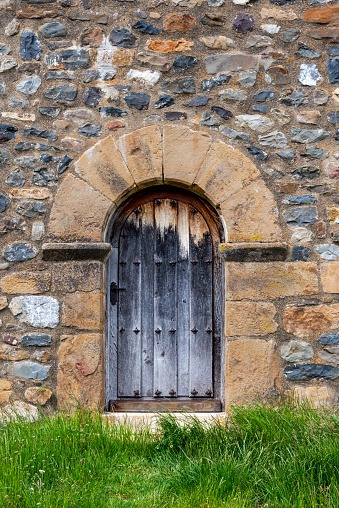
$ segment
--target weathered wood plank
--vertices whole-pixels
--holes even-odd
[[[142,349],[141,396],[153,397],[153,380],[154,358],[154,263],[154,214],[153,201],[152,201],[141,206],[142,229],[141,248],[141,337]]]
[[[212,363],[213,351],[213,316],[212,273],[213,261],[212,242],[208,226],[202,215],[198,212],[191,208],[190,215],[190,324],[191,328],[190,341],[190,396],[207,397],[213,396],[213,367]]]
[[[117,305],[113,306],[110,301],[110,290],[109,292],[110,282],[118,280],[118,259],[119,253],[118,248],[113,248],[107,265],[108,274],[107,272],[108,292],[106,302],[107,325],[106,334],[105,361],[105,369],[106,377],[105,381],[106,385],[105,396],[105,405],[107,406],[109,400],[117,397],[117,378],[116,374],[117,356],[118,337],[117,320]]]
[[[177,341],[178,361],[178,396],[189,397],[189,385],[190,327],[189,302],[190,297],[189,264],[189,215],[190,205],[179,201],[178,204],[178,256],[177,279],[178,293],[177,297],[178,315],[178,320],[176,336]]]
[[[117,412],[125,412],[129,411],[134,412],[151,412],[174,411],[181,412],[185,411],[202,412],[221,412],[221,404],[220,400],[203,400],[196,399],[180,400],[176,399],[172,400],[159,399],[147,400],[130,400],[110,400],[110,411]]]
[[[141,388],[141,302],[140,298],[141,290],[141,238],[142,234],[141,223],[141,214],[137,210],[129,215],[122,230],[120,237],[119,260],[119,287],[126,290],[119,290],[118,325],[118,397],[129,397],[140,396]]]
[[[154,388],[155,394],[162,397],[177,396],[177,353],[176,340],[177,318],[177,233],[177,207],[171,205],[171,200],[167,199],[155,200],[154,208],[155,224],[155,237],[154,314]]]

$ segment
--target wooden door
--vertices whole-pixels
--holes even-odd
[[[219,319],[214,320],[215,310],[214,279],[219,262],[216,258],[215,224],[213,228],[204,214],[205,209],[200,202],[182,195],[163,191],[142,198],[131,203],[119,218],[113,241],[113,252],[110,261],[108,315],[109,340],[107,367],[110,373],[109,379],[111,398],[115,409],[128,410],[142,410],[162,406],[195,408],[199,410],[216,410],[220,405],[218,400],[220,375],[216,375],[215,370],[220,368],[220,361],[216,358],[220,348],[217,343],[220,338]]]

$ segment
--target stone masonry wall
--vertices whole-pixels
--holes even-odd
[[[0,405],[19,400],[52,408],[58,397],[61,408],[74,399],[86,405],[103,404],[105,267],[103,260],[55,261],[42,256],[42,245],[59,238],[70,242],[66,223],[59,220],[60,197],[56,199],[50,227],[50,214],[58,189],[63,189],[63,207],[69,207],[69,223],[75,216],[80,225],[77,241],[88,241],[87,234],[104,243],[104,220],[97,228],[96,217],[114,201],[120,182],[112,180],[109,196],[94,182],[95,191],[84,189],[87,178],[82,155],[97,142],[111,134],[114,140],[147,126],[185,126],[233,147],[244,155],[232,177],[227,181],[228,158],[208,151],[227,186],[236,187],[221,208],[226,222],[231,219],[229,242],[285,242],[289,249],[288,260],[263,263],[226,261],[226,403],[244,401],[248,393],[283,386],[319,400],[337,402],[339,367],[339,128],[339,6],[330,1],[270,0],[155,0],[151,2],[128,0],[0,0],[0,244]],[[268,209],[278,217],[279,233],[270,239],[256,238],[258,214],[262,225],[272,231]],[[250,174],[246,186],[260,174],[260,182],[244,189],[234,184],[246,163]],[[99,198],[100,204],[82,232],[80,215]],[[200,168],[193,155],[207,152],[201,136],[188,160]],[[130,151],[131,160],[155,158],[151,148],[146,155],[136,148]],[[177,145],[182,141],[181,135],[165,153],[169,164]],[[174,162],[179,165],[180,151]],[[257,198],[263,203],[254,207]]]

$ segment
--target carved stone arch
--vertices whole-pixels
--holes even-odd
[[[51,212],[49,227],[50,238],[61,241],[78,241],[97,242],[104,241],[105,231],[108,218],[126,195],[153,183],[171,183],[182,184],[194,192],[204,195],[218,211],[227,226],[227,242],[276,242],[281,240],[281,231],[277,221],[277,209],[274,196],[260,177],[260,172],[252,162],[238,150],[221,141],[213,141],[210,135],[203,131],[194,131],[186,127],[166,125],[161,128],[154,126],[145,127],[115,139],[111,135],[99,141],[82,155],[74,164],[74,172],[67,175],[58,189]]]

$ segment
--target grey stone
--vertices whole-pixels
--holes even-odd
[[[127,116],[127,114],[128,114],[126,110],[122,110],[118,108],[112,107],[108,107],[104,106],[106,107],[100,107],[99,110],[101,116],[105,118],[110,116],[113,117],[120,117]],[[158,106],[157,106],[155,103],[155,107],[160,107]],[[167,97],[169,97],[170,96],[165,96]],[[165,97],[164,96],[160,96],[163,97]]]
[[[14,146],[15,150],[20,151],[27,151],[32,149],[36,147],[35,143],[29,142],[19,142]]]
[[[97,69],[89,69],[91,70],[87,70],[82,73],[84,83],[89,83],[98,79],[99,79],[100,75],[100,71]]]
[[[101,88],[97,87],[88,87],[90,88],[86,89],[82,97],[83,101],[87,106],[96,107],[100,102],[102,98],[102,92]]]
[[[57,107],[39,107],[39,113],[44,116],[47,116],[51,118],[56,118],[60,113],[61,112],[61,108]]]
[[[339,123],[339,110],[332,110],[327,114],[327,118],[328,122],[335,125]]]
[[[246,47],[251,48],[260,48],[269,46],[274,44],[274,40],[271,37],[267,36],[255,35],[251,35],[247,38],[246,43]]]
[[[225,100],[227,100],[237,102],[244,102],[246,101],[248,97],[247,93],[243,90],[236,89],[230,88],[226,88],[219,92],[219,96],[220,96]]]
[[[10,151],[6,148],[0,148],[0,163],[3,164],[10,165],[11,163],[11,158]]]
[[[154,106],[155,108],[160,109],[167,107],[168,107],[174,104],[174,98],[167,94],[164,94],[159,97],[159,99],[155,102]]]
[[[297,53],[299,53],[301,56],[306,57],[311,59],[315,58],[319,58],[321,55],[322,54],[304,44],[299,44],[298,50]]]
[[[255,71],[245,71],[239,73],[238,80],[241,85],[246,87],[250,87],[254,86],[255,82],[256,82],[257,72]]]
[[[199,84],[200,88],[204,91],[209,91],[218,86],[220,86],[229,82],[231,78],[231,75],[220,75],[214,78],[204,79]]]
[[[252,143],[253,142],[253,138],[250,134],[232,129],[230,128],[220,127],[220,132],[225,136],[235,141],[240,141],[248,143]]]
[[[289,362],[293,362],[304,361],[310,360],[314,355],[313,349],[311,345],[304,341],[292,340],[283,344],[281,350],[281,355],[283,359]]]
[[[32,76],[22,80],[17,86],[16,89],[20,92],[26,95],[30,95],[35,93],[37,91],[41,84],[41,79],[37,76]]]
[[[187,103],[184,103],[184,106],[189,107],[198,107],[207,105],[208,101],[212,99],[211,98],[207,96],[197,96]]]
[[[33,184],[40,187],[48,187],[54,185],[58,180],[58,178],[54,171],[45,167],[40,167],[42,168],[37,168],[33,170],[32,184]]]
[[[313,204],[317,202],[317,200],[314,196],[307,194],[299,194],[301,195],[291,196],[286,196],[286,197],[283,201],[283,203],[294,205]]]
[[[333,47],[328,47],[327,50],[327,54],[330,56],[339,56],[339,46],[331,46]]]
[[[277,153],[278,156],[283,159],[289,161],[287,162],[291,162],[295,159],[296,155],[296,150],[288,149],[284,150],[282,150],[278,152]]]
[[[285,97],[280,99],[281,103],[287,106],[291,106],[298,107],[302,105],[308,104],[308,100],[304,93],[302,89],[297,89],[290,94]]]
[[[10,205],[10,201],[5,195],[1,194],[0,195],[0,212],[4,212],[8,207]]]
[[[67,154],[63,156],[57,167],[58,174],[62,174],[69,166],[73,159],[71,156],[70,158]]]
[[[239,115],[235,117],[235,124],[241,127],[249,127],[252,131],[265,132],[273,126],[273,122],[268,117],[264,117],[260,115]]]
[[[9,244],[4,248],[3,253],[3,257],[8,261],[22,261],[35,258],[38,254],[38,249],[31,244],[20,242]]]
[[[320,245],[316,245],[315,244],[314,249],[318,251],[321,259],[329,260],[330,261],[339,259],[339,246],[332,244],[322,244]]]
[[[21,167],[28,167],[32,168],[34,167],[37,160],[35,157],[29,156],[23,156],[15,159],[14,160],[15,164],[17,164]]]
[[[25,179],[21,170],[20,169],[16,169],[9,173],[8,175],[5,180],[5,181],[9,186],[14,187],[20,187],[24,185],[25,181]]]
[[[28,333],[30,334],[23,335],[20,340],[22,345],[27,346],[37,346],[41,347],[44,346],[48,346],[51,342],[52,339],[50,334],[42,334]]]
[[[1,219],[0,220],[0,236],[6,235],[5,234],[16,230],[17,232],[26,230],[25,229],[26,224],[23,219],[16,216],[12,217],[8,215]]]
[[[258,57],[254,55],[251,55],[243,53],[238,53],[230,54],[221,53],[209,56],[204,59],[205,68],[207,74],[213,74],[227,72],[240,71],[256,69],[258,65]]]
[[[169,112],[165,112],[165,120],[170,121],[178,121],[183,119],[187,119],[187,113],[183,112],[171,111],[167,111]]]
[[[267,106],[263,105],[253,105],[252,108],[253,111],[258,111],[264,114],[268,113],[267,112]]]
[[[326,104],[328,101],[328,94],[327,90],[323,89],[315,89],[313,93],[313,100],[315,104],[320,105]]]
[[[49,22],[44,24],[39,28],[39,32],[46,38],[62,37],[66,36],[68,31],[67,26],[62,23],[58,22]]]
[[[185,76],[187,77],[178,78],[171,81],[168,80],[163,82],[160,87],[165,91],[172,93],[181,94],[191,94],[196,92],[195,78],[189,76]]]
[[[291,261],[307,261],[311,253],[311,249],[309,247],[305,247],[300,245],[296,245],[292,247],[291,254]]]
[[[50,366],[43,365],[29,361],[22,362],[15,362],[11,367],[10,371],[13,376],[21,378],[33,379],[42,381],[48,378],[48,374],[50,369]]]
[[[265,102],[273,100],[275,96],[275,92],[276,91],[267,89],[269,90],[263,89],[265,90],[260,90],[253,95],[252,97],[255,101],[260,102]]]
[[[87,123],[83,125],[78,129],[79,134],[88,137],[95,137],[100,136],[101,132],[101,125],[99,124],[91,123]]]
[[[55,298],[48,296],[25,295],[23,296],[14,297],[10,302],[9,307],[13,315],[18,317],[19,321],[32,325],[33,327],[46,328],[55,328],[59,322],[59,303]]]
[[[298,207],[296,208],[292,208],[283,212],[284,219],[289,226],[303,226],[315,223],[318,218],[317,207]]]
[[[323,140],[330,136],[331,133],[322,129],[300,129],[297,127],[292,127],[291,132],[291,141],[297,143],[303,144],[308,143],[318,142]]]
[[[17,210],[20,215],[30,218],[38,218],[42,216],[43,216],[46,211],[46,204],[39,202],[21,201],[17,206]]]
[[[339,83],[339,58],[334,58],[336,59],[329,59],[327,62],[327,75],[330,83]]]
[[[9,54],[12,50],[12,48],[7,44],[0,42],[0,55],[5,55]]]
[[[8,102],[9,107],[13,107],[15,108],[19,106],[20,107],[25,108],[29,105],[29,101],[24,99],[11,98]]]
[[[326,150],[315,146],[310,145],[308,146],[307,146],[305,151],[305,155],[311,157],[311,158],[324,159],[328,158],[329,154],[330,153]]]
[[[319,342],[324,345],[339,345],[339,333],[327,333],[322,335],[316,340]]]
[[[235,17],[233,22],[232,29],[237,32],[243,34],[249,31],[253,31],[254,25],[255,25],[253,17],[251,15],[244,13],[240,13]]]
[[[151,96],[149,94],[137,92],[132,92],[124,97],[124,99],[128,107],[139,110],[147,110],[148,108]]]
[[[305,178],[314,179],[318,177],[320,171],[318,167],[310,165],[304,165],[306,166],[302,166],[295,168],[292,172],[292,176],[297,176],[300,178]]]
[[[85,68],[89,68],[89,52],[83,49],[65,49],[52,53],[48,53],[45,57],[45,61],[48,66],[54,66],[63,65],[66,70],[73,70]]]
[[[0,73],[2,73],[14,68],[15,67],[17,67],[18,63],[16,59],[8,57],[9,56],[1,56],[0,54]]]
[[[304,244],[305,243],[311,242],[314,236],[312,232],[313,231],[311,231],[305,227],[299,227],[297,226],[293,228],[293,232],[291,236],[290,242],[293,244],[294,243]]]
[[[156,35],[160,33],[160,29],[159,29],[155,27],[151,24],[143,20],[139,20],[131,26],[133,27],[131,28],[137,29],[142,33],[144,33],[152,35]]]
[[[226,120],[231,119],[229,118],[233,117],[233,113],[231,111],[218,106],[213,106],[212,105],[211,110],[223,119]]]
[[[0,80],[0,94],[4,96],[7,95],[6,90],[6,83],[2,80]]]
[[[298,364],[289,366],[284,368],[284,373],[289,380],[300,380],[298,381],[311,380],[317,378],[321,378],[325,380],[331,380],[336,379],[339,375],[339,368],[330,365],[322,364]]]
[[[20,48],[19,53],[22,60],[33,60],[31,59],[39,60],[42,52],[40,43],[37,37],[33,32],[29,31],[24,31],[20,36]]]
[[[3,143],[10,140],[15,138],[15,133],[18,129],[18,127],[8,124],[4,124],[0,123],[0,143]]]
[[[25,127],[24,130],[24,134],[39,137],[46,139],[50,141],[55,141],[58,139],[58,135],[56,131],[50,130],[39,129],[35,127]]]
[[[265,160],[268,158],[268,154],[262,150],[258,147],[252,146],[248,147],[247,146],[247,151],[252,155],[256,157],[259,160]]]
[[[174,59],[173,64],[173,68],[175,72],[180,72],[184,71],[193,66],[197,64],[197,60],[193,57],[188,55],[184,55]]]
[[[287,141],[286,137],[283,132],[275,131],[273,131],[265,135],[259,136],[258,139],[261,145],[266,146],[271,146],[277,148],[283,148],[287,145]]]
[[[75,80],[76,78],[76,76],[65,71],[64,71],[53,70],[49,71],[44,75],[47,80]]]
[[[207,112],[203,112],[202,117],[201,115],[200,125],[203,125],[211,127],[218,127],[220,126],[222,122],[214,115],[206,111]]]
[[[299,82],[306,86],[315,86],[320,82],[322,81],[322,77],[318,70],[316,65],[314,64],[301,64],[300,67],[300,73],[298,79]]]
[[[283,42],[288,43],[292,42],[298,39],[301,33],[299,29],[291,27],[285,30],[280,33],[280,38]]]
[[[76,98],[77,94],[77,87],[67,84],[63,84],[61,85],[57,85],[48,87],[44,90],[43,94],[46,98],[56,100],[61,100],[72,101]]]
[[[136,44],[137,37],[128,29],[126,28],[114,27],[111,31],[108,38],[109,42],[114,46],[126,48],[134,48]]]

